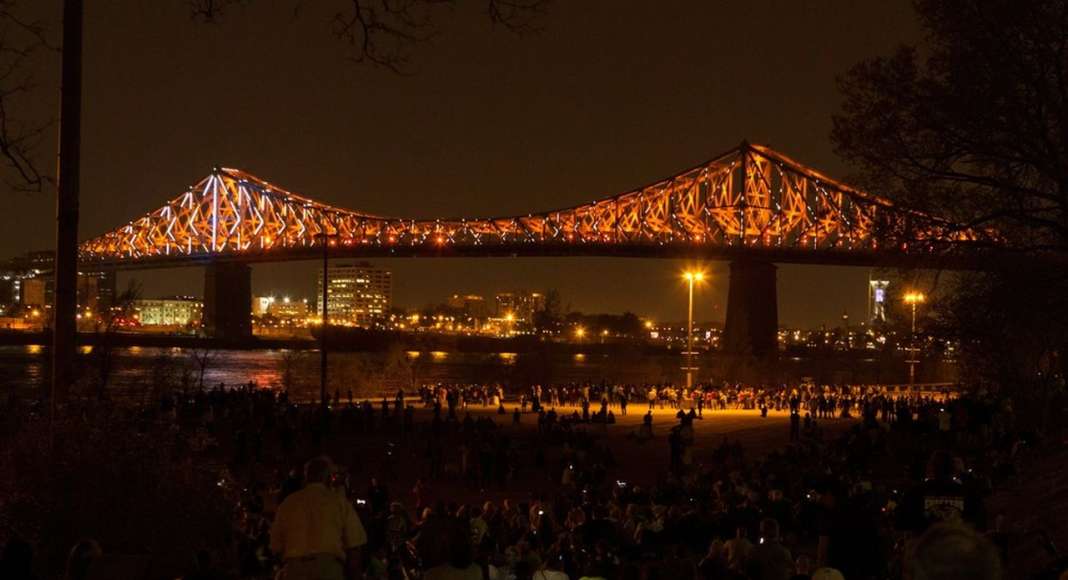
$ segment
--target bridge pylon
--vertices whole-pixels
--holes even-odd
[[[774,368],[778,351],[778,323],[776,266],[770,262],[752,259],[731,261],[726,318],[721,350],[726,360],[728,378],[746,380],[771,380],[774,375]]]
[[[246,340],[252,338],[251,309],[251,268],[248,264],[240,262],[211,262],[205,267],[204,316],[203,327],[209,337],[232,341]]]

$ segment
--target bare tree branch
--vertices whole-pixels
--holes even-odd
[[[537,24],[546,13],[550,0],[487,0],[487,11],[492,23],[500,25],[519,35],[541,31]]]
[[[36,123],[18,118],[10,113],[19,99],[23,99],[33,89],[33,74],[28,62],[40,48],[49,48],[43,27],[40,23],[23,20],[18,14],[16,0],[0,0],[0,161],[6,169],[4,181],[11,188],[18,191],[41,191],[52,182],[52,177],[41,171],[34,158],[36,146],[44,132],[52,123],[48,121]]]
[[[455,8],[460,0],[334,0],[341,5],[330,17],[330,25],[333,35],[347,44],[353,50],[350,61],[382,67],[399,74],[406,74],[411,63],[411,51],[414,45],[428,41],[437,35],[441,12]],[[493,25],[499,25],[516,34],[525,34],[539,31],[537,23],[546,12],[551,0],[484,0],[488,18]],[[215,22],[233,6],[250,4],[252,0],[186,0],[194,17],[205,22]],[[296,17],[311,5],[307,0],[294,0],[293,13]]]

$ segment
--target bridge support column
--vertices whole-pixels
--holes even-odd
[[[246,264],[235,262],[210,263],[205,269],[204,311],[204,330],[209,337],[230,340],[241,340],[251,338],[252,334],[251,319],[251,267]]]
[[[748,260],[730,262],[730,276],[725,328],[721,344],[722,351],[728,361],[728,379],[770,380],[778,350],[776,266],[769,262]]]

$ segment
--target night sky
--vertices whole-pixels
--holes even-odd
[[[257,0],[210,25],[193,20],[182,0],[113,0],[86,4],[81,238],[96,236],[160,205],[220,165],[241,168],[292,191],[324,202],[381,215],[413,217],[469,217],[518,214],[578,204],[639,186],[699,163],[747,139],[773,147],[831,175],[847,179],[850,169],[832,154],[827,136],[838,99],[832,79],[858,60],[887,52],[920,34],[908,0],[722,2],[559,0],[552,5],[539,34],[519,37],[491,25],[480,2],[470,2],[443,16],[440,36],[416,48],[410,76],[349,62],[346,46],[329,34],[330,9],[307,9],[294,18],[295,0]],[[571,308],[595,313],[631,310],[665,321],[685,318],[685,292],[677,274],[684,264],[668,260],[565,258],[401,259],[375,261],[394,272],[394,303],[406,307],[441,301],[452,292],[492,293],[513,288],[558,288]],[[779,271],[780,321],[790,326],[837,322],[844,309],[857,319],[865,312],[867,269],[782,266]],[[54,247],[54,200],[47,194],[7,193],[7,211],[0,212],[0,255]],[[253,289],[310,296],[314,290],[314,262],[255,266]],[[57,116],[59,53],[39,54],[35,92],[19,113],[40,121]],[[147,296],[203,292],[200,269],[138,272]],[[713,281],[699,295],[697,318],[721,320],[725,306],[726,264],[708,264]],[[59,0],[22,3],[50,23],[58,30]],[[52,168],[55,142],[52,129],[40,144],[41,164]],[[344,9],[344,0],[323,1],[314,4]]]

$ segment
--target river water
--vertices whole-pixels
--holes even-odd
[[[684,381],[681,356],[668,353],[650,354],[626,347],[610,353],[533,352],[529,353],[469,353],[433,351],[346,352],[329,354],[329,388],[346,393],[351,388],[357,396],[375,396],[391,390],[425,382],[503,383],[507,385],[542,384],[589,380],[631,383]],[[94,351],[83,346],[78,360],[82,385],[88,388],[105,380],[110,390],[125,393],[151,392],[153,386],[186,387],[244,384],[251,381],[262,387],[287,388],[295,392],[318,392],[320,371],[318,350],[205,350],[174,348],[128,347]],[[899,360],[883,360],[854,355],[822,359],[782,356],[778,364],[779,380],[794,381],[807,376],[824,383],[904,383],[908,368]],[[48,375],[48,349],[35,345],[23,346],[0,346],[0,384],[23,393],[41,386]],[[921,366],[917,382],[953,381],[956,377],[955,364],[928,361]],[[713,354],[699,356],[697,380],[723,380],[722,365]]]

